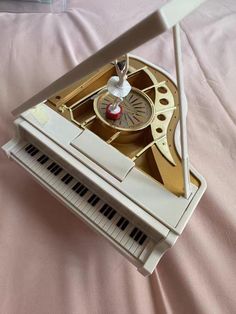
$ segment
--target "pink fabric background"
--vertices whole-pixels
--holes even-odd
[[[208,189],[187,227],[175,246],[164,256],[153,275],[147,279],[143,277],[101,237],[86,226],[53,198],[16,164],[6,159],[1,150],[0,155],[0,314],[129,314],[178,313],[231,314],[236,313],[235,295],[236,291],[236,231],[236,128],[236,2],[232,0],[210,0],[182,22],[183,52],[187,95],[189,102],[189,117],[188,122],[190,157],[193,165],[207,178]],[[10,111],[77,64],[160,5],[165,1],[147,0],[113,1],[99,0],[77,0],[68,2],[69,11],[59,14],[18,14],[0,13],[1,44],[0,49],[1,60],[0,65],[0,145],[5,144],[13,135],[12,117]],[[170,33],[166,33],[159,38],[137,49],[134,53],[163,67],[174,75],[173,52]]]

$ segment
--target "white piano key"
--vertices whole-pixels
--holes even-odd
[[[47,179],[48,173],[47,167],[48,167],[50,163],[51,165],[51,160],[49,159],[43,166],[42,164],[42,168],[38,169],[38,170],[37,174],[47,183],[48,183],[46,179]]]
[[[128,240],[125,244],[125,246],[129,251],[130,249],[134,243],[134,241],[135,243],[134,238],[131,237],[130,234],[135,227],[133,224],[133,227],[129,233],[128,236]]]
[[[74,205],[77,201],[81,199],[80,195],[75,191],[73,189],[72,192],[68,197],[67,199],[71,202],[69,203],[72,203]]]
[[[48,185],[49,183],[52,187],[54,183],[59,180],[58,176],[56,176],[54,172],[49,171],[51,174],[49,178]],[[58,168],[57,169],[58,171]],[[61,176],[61,173],[60,174]]]
[[[50,182],[53,181],[54,177],[55,177],[53,173],[52,173],[47,169],[48,170],[48,174],[45,173],[44,181],[45,180],[50,186]]]
[[[67,197],[67,201],[70,202],[74,207],[75,202],[76,203],[79,198],[80,200],[80,197],[77,193],[73,191],[70,195],[71,196]]]
[[[41,177],[42,176],[41,172],[44,168],[40,165],[39,165],[37,161],[31,165],[31,169],[33,172]]]
[[[114,220],[113,219],[113,223],[107,230],[107,232],[110,236],[112,234],[114,230],[117,226],[116,225],[120,218],[121,218],[120,214],[117,213]]]
[[[50,182],[50,184],[54,190],[55,189],[62,197],[63,195],[63,198],[67,198],[64,196],[69,187],[67,185],[65,186],[61,180],[65,174],[66,173],[62,173],[58,175],[55,180]]]
[[[108,229],[113,225],[115,220],[116,220],[117,216],[116,217],[117,213],[116,211],[116,213],[112,219],[110,220],[108,219],[106,224],[103,226],[103,230],[107,232],[108,232]]]
[[[116,239],[121,231],[121,230],[116,224],[116,226],[112,233],[111,232],[111,237],[115,239]]]
[[[94,193],[92,191],[90,195],[88,196],[90,197],[87,197],[86,203],[84,208],[84,212],[88,218],[90,216],[90,212],[93,212],[94,211],[94,207],[96,206],[92,206],[91,203],[88,202],[88,201],[90,198]]]
[[[104,202],[100,200],[95,206],[91,206],[90,210],[87,211],[86,216],[91,218],[92,220],[92,216],[93,217],[95,213],[97,213],[100,209],[105,203]]]
[[[148,238],[146,238],[144,242],[141,244],[139,242],[139,244],[135,251],[134,250],[134,254],[136,257],[140,257],[139,256],[143,250],[146,245],[148,241]]]
[[[35,171],[32,167],[33,172],[37,175],[41,177],[45,183],[46,183],[50,186],[48,178],[47,180],[48,176],[48,171],[43,168],[39,167],[41,168],[37,168]]]
[[[87,218],[89,216],[87,214],[90,209],[90,207],[91,205],[87,203],[87,200],[86,200],[80,205],[79,206],[81,209],[83,213]],[[90,194],[89,198],[91,196]]]
[[[74,182],[74,183],[70,188],[70,190],[67,190],[66,188],[66,190],[68,193],[66,197],[66,198],[69,202],[73,204],[74,202],[74,198],[75,200],[78,196],[78,195],[73,189],[73,187],[77,182],[76,178]]]
[[[134,227],[134,226],[131,222],[125,231],[125,233],[123,235],[122,239],[120,240],[120,244],[124,246],[125,246],[125,244],[129,241],[130,237],[131,236],[129,236]]]
[[[22,153],[21,155],[17,155],[17,159],[18,158],[22,161],[25,166],[30,167],[32,162],[32,159],[29,158],[28,154],[27,154],[23,152]]]
[[[106,217],[105,214],[105,213],[109,207],[106,203],[107,207],[108,206],[102,213],[100,211],[99,214],[99,220],[98,218],[96,219],[98,224],[103,228],[104,228],[105,224],[109,221],[108,217],[112,210],[112,208],[109,212],[109,215],[108,213]],[[101,220],[100,218],[101,216]]]
[[[94,218],[94,222],[95,224],[96,222],[97,226],[104,217],[103,213],[100,212],[100,209],[97,213],[95,220]]]
[[[12,152],[12,155],[17,157],[17,158],[21,160],[21,162],[25,163],[24,162],[24,157],[25,159],[24,152],[25,154],[24,146],[23,148],[16,152],[17,153]]]
[[[64,177],[67,172],[66,170],[62,170],[62,172],[57,176],[56,177],[56,181],[54,183],[53,187],[62,195],[64,195],[66,192],[68,188],[68,185],[64,184],[64,183],[61,179]]]
[[[34,156],[29,155],[25,150],[22,153],[21,158],[23,158],[25,165],[31,169],[34,173],[39,174],[41,178],[42,178],[48,183],[50,182],[50,178],[52,178],[50,171],[46,170],[47,171],[42,171],[42,169],[46,167],[54,161],[50,160],[49,160],[43,165],[41,165],[45,167],[41,168],[39,164],[40,164],[37,160],[40,154],[41,153],[39,153]]]
[[[90,219],[91,220],[92,220],[94,224],[98,224],[96,223],[99,222],[101,220],[102,216],[102,213],[101,215],[100,210],[104,204],[100,204],[100,206],[98,206],[96,210],[91,213],[89,217]]]
[[[153,241],[150,239],[148,239],[148,241],[142,252],[139,256],[139,258],[141,261],[145,261],[147,257],[150,253],[152,250],[155,244],[154,241]]]
[[[81,211],[85,210],[86,208],[87,200],[92,194],[93,193],[89,191],[85,194],[87,195],[81,196],[78,194],[79,195],[79,199],[74,203],[74,206],[79,207]]]
[[[135,241],[131,238],[129,239],[128,240],[124,245],[123,245],[126,250],[129,251],[130,251],[130,249],[132,246],[134,242]]]
[[[97,224],[102,230],[106,232],[106,234],[110,235],[108,230],[110,230],[108,229],[113,227],[111,226],[113,226],[115,222],[116,224],[117,216],[113,216],[115,217],[111,220],[107,219],[106,220],[102,218],[105,217],[106,219],[106,217],[102,215],[104,214],[99,213],[99,217],[101,218],[97,219]]]
[[[103,215],[103,217],[98,223],[98,224],[104,231],[104,227],[108,219],[107,217]]]
[[[62,192],[62,194],[66,199],[70,197],[71,192],[73,192],[72,188],[76,183],[77,181],[74,177],[71,182],[67,185],[66,184],[67,188]],[[61,183],[64,185],[65,185],[63,182]]]
[[[61,188],[64,187],[65,184],[63,184],[65,183],[60,180],[65,176],[66,172],[67,171],[63,170],[58,174],[60,175],[55,176],[55,187],[57,187],[57,190],[62,190],[61,193],[64,193],[65,192],[64,189]]]
[[[25,148],[24,148],[15,155],[25,164],[29,167],[31,167],[31,166],[34,162],[34,158],[25,151]]]
[[[38,155],[37,153],[34,157],[33,155],[33,157],[27,154],[29,156],[25,156],[25,164],[28,168],[29,166],[31,170],[35,173],[37,173],[37,169],[39,166],[37,161]]]
[[[75,205],[75,203],[80,202],[81,202],[81,198],[79,194],[77,193],[75,193],[73,197],[73,198],[70,199],[70,203],[74,205],[73,206],[77,207]]]
[[[121,230],[120,231],[115,238],[117,242],[120,242],[124,235],[125,231]]]
[[[140,246],[139,245],[138,241],[135,241],[135,239],[132,245],[129,250],[129,251],[132,255],[136,255],[135,254],[136,249]]]
[[[46,163],[42,164],[37,160],[37,163],[34,164],[33,168],[32,168],[34,172],[40,174],[40,173],[43,169],[49,165],[49,159]],[[46,165],[47,163],[47,166]]]
[[[43,168],[44,170],[41,176],[44,180],[44,182],[45,180],[48,184],[53,177],[54,179],[54,174],[50,172],[50,170],[48,168],[53,162],[54,161],[49,159],[43,166],[44,166]],[[37,166],[36,161],[33,165],[32,163],[32,170],[34,170],[34,167],[37,171]]]
[[[120,232],[117,234],[116,239],[117,242],[120,242],[123,237],[124,236],[126,232],[126,228],[128,228],[129,225],[126,225],[128,226],[123,230],[122,231],[122,227],[124,223],[126,220],[127,219],[125,219],[120,226],[121,227],[116,226],[120,229]],[[130,222],[129,223],[130,225]]]
[[[109,207],[101,214],[103,215],[102,219],[98,222],[98,224],[102,229],[108,220],[109,220],[108,217],[112,210],[112,208],[110,208],[110,210],[108,214],[106,215],[108,216],[105,216],[105,212],[107,211]]]

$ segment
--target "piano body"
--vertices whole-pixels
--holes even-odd
[[[116,45],[122,43],[122,36],[102,50],[103,59],[100,63],[99,52],[76,68],[77,77],[73,70],[34,97],[14,112],[18,115],[15,121],[16,136],[3,146],[6,154],[29,172],[38,182],[82,220],[104,237],[129,260],[134,264],[143,275],[150,275],[166,250],[172,246],[182,232],[206,188],[205,180],[194,168],[190,167],[187,184],[184,169],[188,165],[187,160],[181,157],[184,153],[183,131],[179,122],[186,118],[186,101],[181,92],[181,77],[177,77],[178,86],[168,73],[156,66],[138,57],[128,55],[128,65],[127,80],[131,87],[129,94],[122,100],[122,118],[115,120],[106,119],[106,109],[108,104],[114,102],[114,96],[109,93],[106,82],[117,73],[113,60],[140,43]],[[169,5],[164,11],[159,10],[154,20],[152,15],[136,26],[146,28],[147,20],[160,26],[160,16],[163,25],[164,12],[168,18]],[[176,25],[175,19],[170,26],[167,22],[162,31]],[[175,32],[175,43],[178,50],[178,32]],[[151,34],[143,37],[143,41],[150,39]],[[132,35],[132,28],[123,38]],[[195,7],[203,1],[195,1]],[[190,192],[186,195],[186,183]],[[176,60],[179,65],[179,51]],[[177,1],[173,2],[172,11]],[[89,63],[89,71],[85,71]]]

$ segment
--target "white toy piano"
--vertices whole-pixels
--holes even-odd
[[[180,41],[179,21],[204,1],[173,0],[129,30],[19,107],[14,110],[15,120],[15,137],[2,147],[8,156],[15,161],[54,196],[82,220],[106,239],[144,275],[150,275],[167,249],[172,246],[184,229],[206,188],[205,179],[189,164],[186,126],[187,102],[184,91]],[[176,80],[165,71],[155,65],[127,53],[168,29],[172,29],[175,52]]]

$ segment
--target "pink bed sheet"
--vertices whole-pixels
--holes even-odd
[[[205,177],[208,183],[208,189],[187,227],[174,247],[166,253],[152,276],[148,278],[143,277],[101,237],[86,226],[53,198],[16,164],[10,161],[0,151],[0,314],[118,314],[169,313],[179,314],[198,313],[231,314],[236,313],[236,273],[236,194],[236,127],[236,2],[232,0],[210,0],[182,22],[183,54],[187,97],[189,102],[188,124],[190,156],[191,162]],[[13,118],[10,111],[84,59],[160,5],[163,1],[120,0],[116,1],[77,0],[69,2],[69,11],[59,14],[0,14],[1,43],[0,48],[0,145],[5,144],[13,135]],[[174,73],[173,48],[171,42],[171,33],[169,32],[137,49],[134,53]]]

